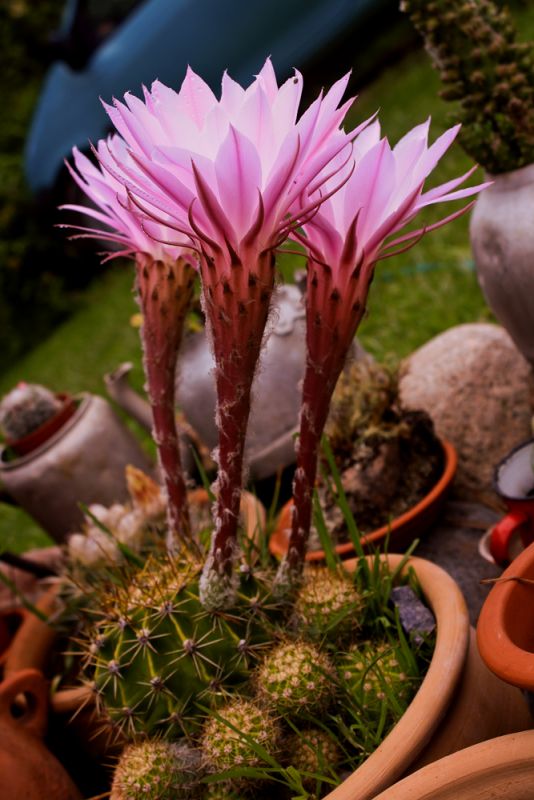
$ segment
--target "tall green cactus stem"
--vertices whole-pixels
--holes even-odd
[[[509,11],[488,0],[402,0],[401,9],[408,13],[412,22],[424,39],[425,45],[444,85],[441,95],[445,100],[458,101],[459,107],[455,112],[456,121],[463,123],[459,138],[466,151],[491,173],[495,174],[519,168],[534,163],[534,44],[516,42],[517,35]]]
[[[177,736],[197,728],[202,708],[217,704],[226,693],[245,681],[259,654],[271,637],[269,597],[260,580],[249,574],[243,574],[237,596],[238,605],[231,613],[207,612],[200,603],[198,593],[199,568],[193,563],[149,559],[145,567],[125,585],[114,589],[109,598],[108,607],[103,608],[104,619],[93,631],[87,648],[86,671],[94,689],[99,706],[117,730],[130,739],[144,735]]]
[[[43,386],[35,384],[20,383],[3,398],[0,404],[0,432],[9,440],[17,440],[29,435],[57,413],[61,407],[61,400],[57,398],[55,394]]]
[[[175,262],[155,260],[143,253],[137,253],[136,258],[136,286],[143,319],[141,333],[144,355],[144,364],[153,419],[153,434],[158,450],[158,456],[167,496],[168,548],[174,553],[182,542],[191,544],[192,540],[187,503],[187,490],[181,466],[175,411],[175,385],[177,356],[181,342],[186,314],[191,302],[194,284],[194,269],[185,259],[179,258]]]
[[[242,248],[244,253],[238,256],[228,244],[229,254],[223,255],[219,249],[205,244],[201,265],[204,304],[209,324],[216,367],[217,410],[216,414],[219,436],[217,456],[218,474],[215,490],[217,496],[215,522],[211,545],[200,583],[201,599],[207,609],[230,607],[235,599],[235,564],[237,556],[237,535],[243,467],[243,456],[251,398],[251,388],[266,326],[275,279],[274,257],[270,251],[251,257],[244,242]]]
[[[307,353],[302,395],[299,436],[297,446],[297,463],[293,487],[292,528],[286,557],[281,563],[277,577],[278,593],[284,595],[291,591],[299,582],[304,562],[311,524],[312,502],[321,437],[327,420],[331,398],[358,326],[365,312],[367,297],[373,274],[374,263],[360,263],[355,266],[342,262],[334,277],[332,269],[326,264],[320,263],[310,257],[308,262],[306,308],[307,327],[306,332]]]
[[[202,777],[201,753],[184,743],[171,743],[160,741],[147,741],[142,743],[128,746],[123,752],[115,769],[110,800],[194,800],[201,797],[204,788],[200,781]]]

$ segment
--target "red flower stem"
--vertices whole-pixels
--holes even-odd
[[[317,471],[317,463],[321,439],[328,415],[332,395],[343,367],[354,336],[364,314],[369,287],[372,277],[372,269],[367,269],[363,275],[358,268],[354,270],[342,292],[334,286],[331,268],[309,261],[307,286],[307,358],[303,386],[299,437],[297,447],[297,462],[293,487],[292,528],[285,562],[279,573],[280,580],[284,569],[295,579],[303,568],[311,524],[313,494]]]
[[[176,420],[175,397],[176,362],[181,341],[186,314],[192,298],[194,283],[194,270],[185,260],[179,259],[173,263],[156,261],[141,253],[137,258],[137,277],[136,286],[143,319],[141,333],[144,357],[144,365],[153,420],[153,436],[157,447],[159,463],[167,496],[168,548],[172,553],[181,544],[193,545],[187,502],[187,491],[182,469]]]
[[[208,559],[204,570],[202,595],[204,604],[213,606],[230,602],[230,590],[237,551],[237,535],[243,474],[243,458],[251,398],[251,387],[260,353],[274,285],[274,258],[270,252],[261,255],[253,269],[246,269],[239,261],[226,270],[222,278],[216,276],[210,263],[206,260],[202,268],[205,304],[211,330],[216,368],[218,447],[218,476],[216,486],[215,526]],[[223,585],[230,589],[225,599]],[[221,275],[223,269],[217,269],[217,276]]]

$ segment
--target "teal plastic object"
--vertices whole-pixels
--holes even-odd
[[[271,56],[278,76],[287,77],[293,67],[304,64],[347,28],[352,29],[380,5],[389,6],[392,0],[202,0],[149,0],[136,9],[93,54],[83,71],[74,71],[64,62],[55,62],[48,72],[28,136],[25,154],[25,173],[31,189],[35,192],[52,187],[65,158],[69,157],[73,145],[86,149],[89,140],[97,141],[111,128],[98,97],[110,101],[113,96],[121,97],[128,89],[139,95],[141,85],[158,78],[174,88],[179,88],[188,63],[218,92],[224,68],[239,82],[248,84],[267,56]]]

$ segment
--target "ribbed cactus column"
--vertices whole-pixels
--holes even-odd
[[[214,534],[201,582],[201,599],[206,608],[224,608],[232,603],[234,592],[234,565],[237,553],[237,529],[239,517],[243,467],[243,456],[251,398],[251,387],[260,352],[274,285],[274,258],[271,252],[265,252],[252,261],[252,265],[244,264],[240,257],[233,253],[231,264],[221,257],[213,259],[204,257],[201,262],[201,272],[206,310],[210,328],[216,366],[217,407],[216,418],[219,432],[217,494]]]
[[[507,8],[487,0],[403,0],[400,5],[424,39],[426,48],[445,86],[440,95],[446,100],[457,101],[456,118],[463,126],[459,138],[465,150],[492,174],[510,171],[532,163],[534,159],[534,47],[532,42],[519,42],[513,21]]]
[[[173,262],[156,260],[141,253],[136,255],[137,278],[136,283],[140,306],[143,314],[142,338],[145,370],[153,419],[153,433],[168,500],[168,546],[171,551],[176,550],[180,542],[192,543],[187,501],[187,492],[181,466],[175,411],[175,388],[176,364],[186,314],[191,301],[194,283],[194,270],[186,260],[180,258]]]

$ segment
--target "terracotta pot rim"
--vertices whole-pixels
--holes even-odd
[[[405,512],[392,520],[390,524],[385,525],[361,537],[361,542],[364,547],[371,545],[391,534],[417,517],[436,501],[450,486],[456,473],[458,458],[456,450],[448,440],[440,438],[439,441],[443,449],[444,461],[443,474],[432,488],[420,501]],[[275,557],[283,557],[287,551],[288,536],[286,532],[290,527],[292,499],[281,510],[276,528],[269,541],[269,550]],[[351,541],[337,545],[334,549],[340,557],[355,552]],[[320,549],[307,552],[306,557],[307,562],[324,561],[325,557],[324,551]]]
[[[322,800],[367,800],[399,778],[424,748],[445,714],[454,694],[463,670],[468,651],[470,626],[467,607],[461,591],[452,577],[440,567],[420,557],[409,557],[402,572],[413,567],[419,580],[424,595],[436,618],[437,623],[435,648],[430,665],[418,691],[402,717],[379,746],[351,776],[326,796]],[[387,561],[393,571],[397,568],[405,557],[400,554],[382,554],[380,558]],[[352,569],[358,564],[358,558],[345,562],[345,568]],[[408,763],[405,756],[406,751],[411,755]],[[375,556],[366,556],[371,561]]]
[[[524,649],[515,643],[511,637],[506,620],[506,610],[514,601],[513,596],[518,588],[518,582],[514,578],[522,578],[527,573],[531,573],[534,562],[534,543],[523,551],[507,568],[492,588],[482,607],[477,626],[477,642],[480,654],[490,670],[503,680],[521,688],[534,691],[534,653]],[[523,612],[534,628],[534,616],[527,607]],[[533,599],[534,601],[534,585],[532,585]]]
[[[505,735],[476,744],[440,759],[424,767],[378,795],[375,800],[440,800],[464,800],[475,797],[479,800],[490,800],[498,796],[517,800],[528,797],[523,791],[532,787],[534,779],[534,730]]]
[[[17,470],[38,459],[51,448],[73,428],[85,414],[94,400],[98,396],[87,393],[81,393],[71,397],[70,401],[77,405],[74,411],[66,420],[62,426],[58,429],[44,442],[26,454],[22,455],[11,461],[4,461],[3,457],[6,447],[0,448],[0,472]]]

